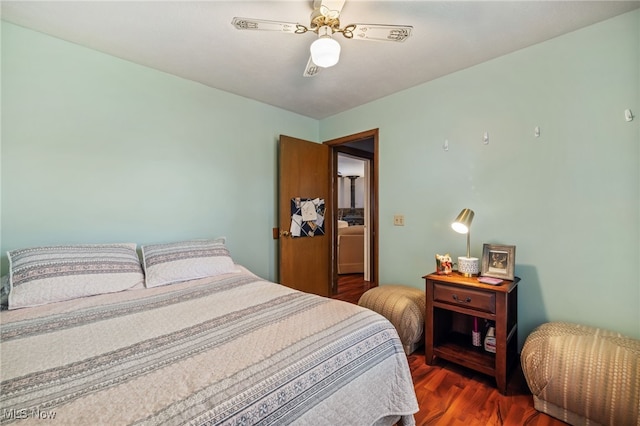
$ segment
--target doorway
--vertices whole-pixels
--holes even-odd
[[[363,257],[361,279],[370,286],[376,286],[378,274],[378,216],[378,163],[377,159],[378,139],[378,128],[368,131],[325,142],[331,148],[332,166],[332,189],[334,225],[332,255],[332,272],[331,294],[338,294],[338,282],[359,277],[353,271],[359,270],[358,261],[347,260],[346,268],[338,263],[340,259],[338,234],[346,233],[340,227],[350,226],[349,233],[362,233],[361,239],[363,246],[359,255]],[[341,241],[354,241],[353,236],[348,240],[342,235]]]

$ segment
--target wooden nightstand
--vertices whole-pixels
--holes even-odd
[[[450,275],[431,274],[423,277],[426,281],[425,346],[425,359],[427,364],[432,365],[436,356],[494,377],[499,391],[505,395],[507,387],[507,375],[517,358],[517,286],[520,279],[516,277],[514,281],[504,281],[497,286],[479,283],[476,277],[467,278],[455,272]],[[472,345],[471,332],[473,328],[473,317],[495,321],[496,354],[486,352],[483,345],[479,348]],[[485,321],[479,321],[483,326]]]

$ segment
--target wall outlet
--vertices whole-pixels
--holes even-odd
[[[404,215],[394,215],[394,226],[404,226]]]

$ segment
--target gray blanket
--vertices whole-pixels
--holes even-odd
[[[125,291],[1,313],[0,369],[1,373],[0,423],[42,424],[42,419],[54,419],[57,424],[269,425],[274,424],[327,425],[332,424],[367,425],[392,422],[399,417],[408,425],[414,424],[413,415],[418,408],[408,365],[401,343],[393,326],[382,316],[358,306],[296,291],[261,279],[243,269],[242,272],[155,288]]]

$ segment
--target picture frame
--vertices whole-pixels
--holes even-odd
[[[512,245],[485,244],[483,246],[483,251],[481,267],[481,276],[499,278],[513,281],[514,279],[515,256],[516,246]]]

